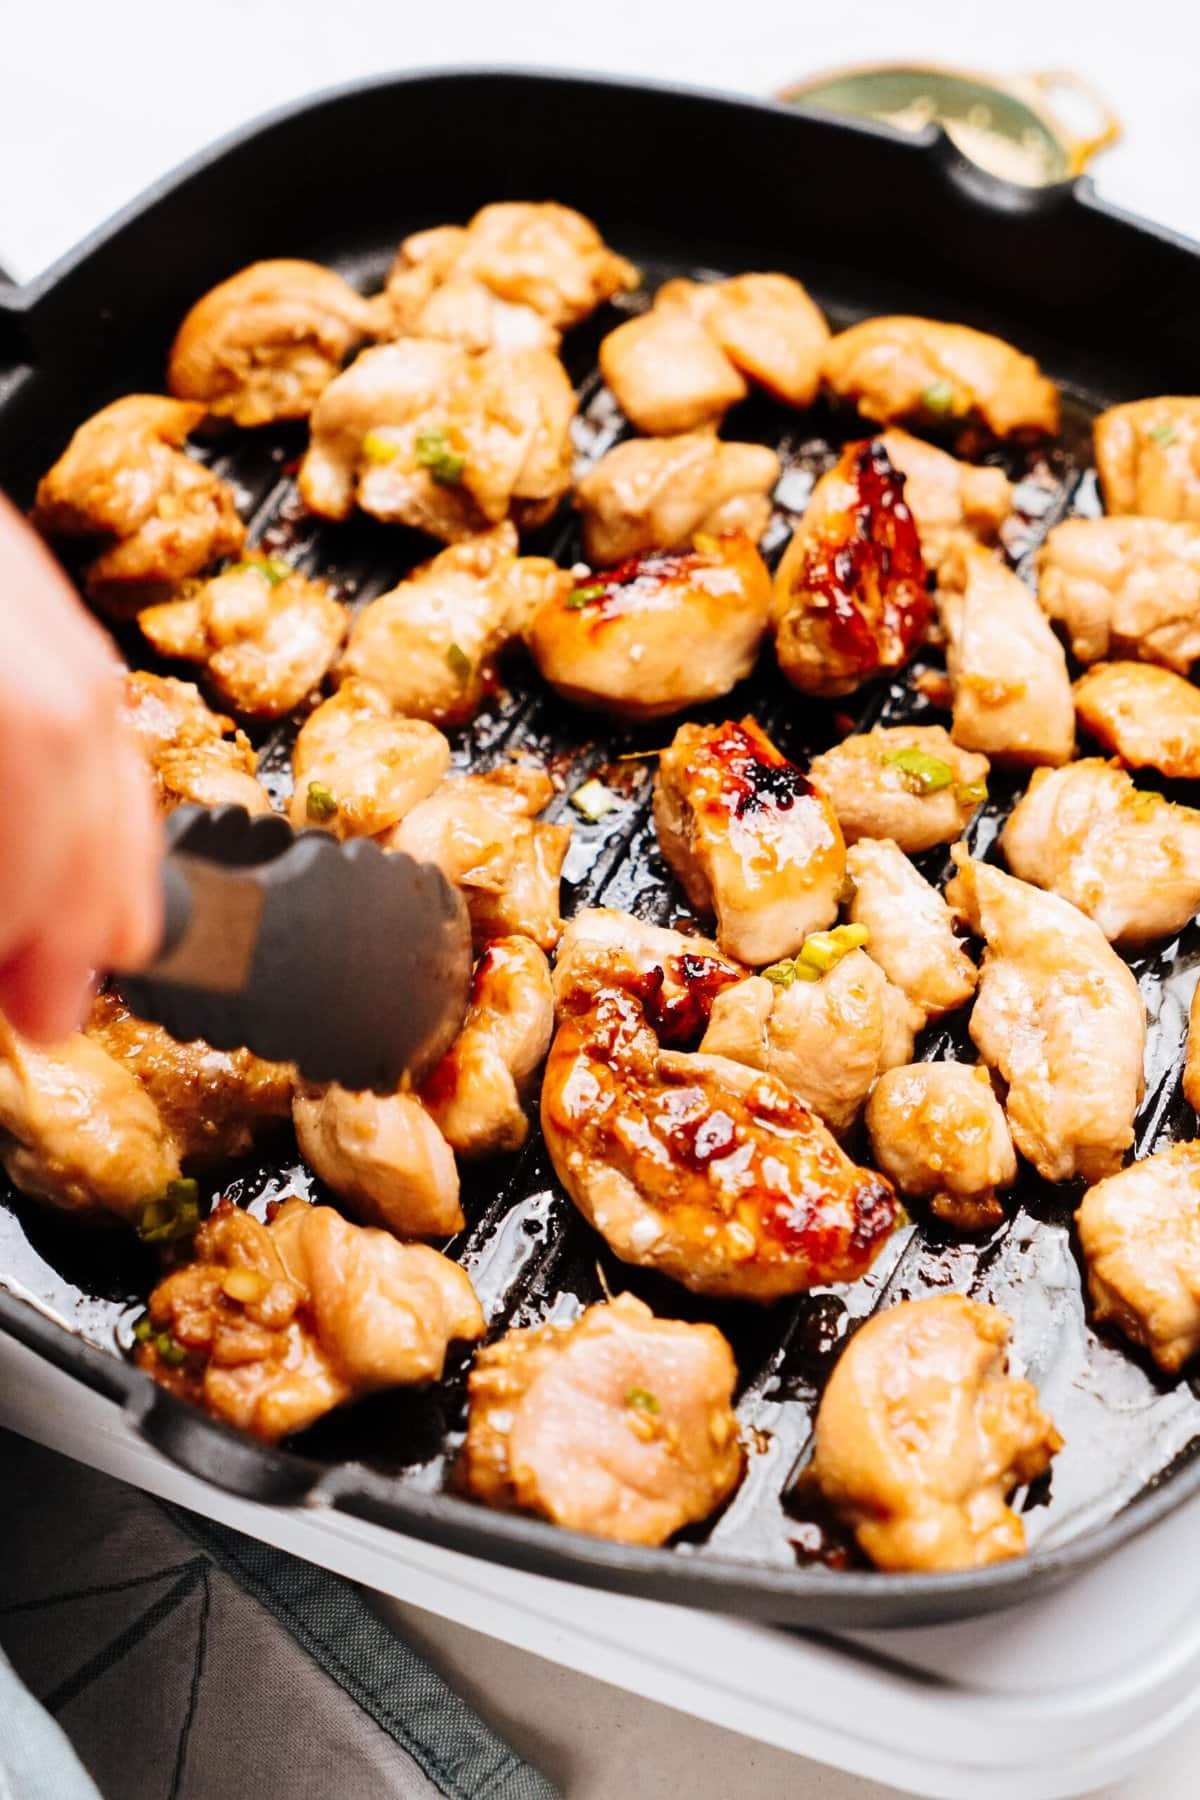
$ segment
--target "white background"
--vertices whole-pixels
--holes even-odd
[[[598,7],[567,0],[287,0],[205,0],[185,7],[168,0],[9,1],[0,69],[0,262],[22,279],[37,273],[153,178],[245,119],[321,86],[401,68],[468,62],[586,68],[765,93],[811,71],[859,61],[916,58],[1002,72],[1070,67],[1104,87],[1126,120],[1126,140],[1100,164],[1098,186],[1115,201],[1200,237],[1200,10],[1192,0],[1087,5],[1050,0],[859,0],[836,7],[790,0],[606,0]],[[563,1670],[412,1610],[404,1626],[468,1697],[577,1800],[784,1800],[879,1800],[889,1791],[791,1758]],[[1193,1800],[1200,1790],[1200,1728],[1195,1728],[1134,1781],[1104,1792],[1104,1800]],[[448,118],[447,132],[469,127]]]

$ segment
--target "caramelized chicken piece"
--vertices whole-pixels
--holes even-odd
[[[682,725],[660,758],[654,793],[654,815],[660,848],[695,908],[717,916],[717,941],[723,953],[756,966],[795,953],[810,933],[830,925],[836,917],[845,871],[845,848],[834,812],[799,769],[778,751],[752,718],[719,726]]]
[[[186,315],[173,344],[168,365],[168,387],[181,400],[202,402],[209,412],[245,427],[307,417],[320,393],[341,368],[349,353],[371,334],[372,306],[333,270],[302,260],[281,259],[255,262],[206,293]]]
[[[319,687],[345,635],[348,621],[346,609],[330,595],[324,584],[267,561],[250,560],[222,573],[183,597],[149,607],[137,615],[144,636],[161,655],[203,663],[209,681],[221,700],[239,713],[270,720],[290,712]]]
[[[757,544],[767,527],[771,510],[770,494],[780,474],[776,452],[762,445],[720,441],[710,430],[664,438],[632,439],[609,450],[576,484],[576,503],[582,514],[585,555],[593,565],[614,565],[653,550],[685,550],[693,546],[697,537],[738,531]]]
[[[773,615],[780,668],[793,686],[810,695],[835,696],[850,693],[874,676],[902,667],[925,636],[933,616],[917,529],[905,498],[905,478],[894,469],[879,439],[847,445],[835,467],[822,477],[775,573]]]
[[[396,711],[442,724],[462,723],[474,715],[495,680],[495,660],[508,642],[520,634],[534,609],[553,594],[570,590],[571,577],[545,558],[518,557],[516,529],[509,522],[453,545],[407,575],[398,586],[367,605],[355,618],[338,673],[363,677],[383,692]]]
[[[404,851],[419,861],[435,863],[463,894],[480,947],[493,937],[515,934],[527,936],[547,952],[556,945],[562,926],[559,904],[559,878],[572,833],[569,826],[536,822],[536,817],[553,796],[553,784],[543,770],[508,764],[482,775],[449,778],[381,840],[386,849]]]
[[[292,1109],[299,1149],[316,1174],[356,1215],[400,1236],[446,1237],[463,1227],[464,1218],[459,1201],[459,1179],[453,1153],[432,1118],[414,1095],[404,1092],[382,1097],[370,1091],[352,1092],[336,1085],[298,1092]]]
[[[486,1326],[465,1272],[427,1246],[398,1244],[388,1233],[351,1225],[330,1208],[288,1199],[268,1227],[224,1201],[196,1234],[194,1260],[169,1274],[152,1292],[148,1305],[150,1333],[137,1351],[137,1362],[163,1386],[228,1423],[268,1443],[305,1428],[335,1407],[382,1388],[427,1383],[440,1377],[451,1341],[479,1339]]]
[[[847,1133],[881,1071],[912,1057],[913,1035],[905,997],[889,985],[879,966],[860,949],[852,949],[814,980],[799,975],[798,967],[787,980],[789,965],[775,965],[771,980],[755,976],[723,990],[714,999],[709,1027],[701,1044],[703,1054],[728,1058],[774,1076],[816,1112],[836,1137]]]
[[[946,660],[953,693],[952,737],[960,746],[987,754],[996,762],[1020,765],[1058,765],[1068,761],[1074,753],[1074,705],[1064,652],[1033,596],[1020,579],[991,553],[976,547],[953,553],[946,574],[954,585],[939,588],[938,605],[947,636]]]
[[[250,742],[228,717],[211,712],[194,684],[139,671],[125,675],[123,716],[147,762],[164,811],[188,802],[211,807],[227,804],[242,805],[253,815],[271,811],[270,799],[255,777],[256,757]]]
[[[969,1031],[984,1061],[1009,1083],[1005,1109],[1015,1145],[1046,1181],[1063,1181],[1078,1176],[1093,1182],[1117,1170],[1133,1138],[1133,1118],[1142,1095],[1146,1013],[1135,979],[1092,921],[1065,899],[1041,891],[989,865],[971,861],[962,848],[954,848],[958,874],[948,888],[946,898],[987,943]]]
[[[864,417],[884,424],[913,419],[935,424],[977,418],[997,437],[1055,434],[1059,425],[1059,394],[1034,361],[1001,339],[961,325],[903,316],[870,318],[833,337],[825,354],[824,379],[836,395],[853,403]]]
[[[751,671],[769,619],[771,578],[756,548],[743,533],[703,540],[694,551],[645,554],[549,596],[534,614],[526,633],[528,647],[543,677],[569,701],[636,719],[656,718],[724,695]]]
[[[97,995],[84,1031],[89,1040],[99,1045],[137,1078],[175,1141],[180,1159],[188,1163],[238,1156],[250,1149],[259,1126],[290,1117],[294,1082],[292,1065],[264,1061],[245,1048],[222,1052],[201,1040],[180,1044],[161,1027],[131,1013],[118,992],[110,989]]]
[[[866,838],[892,838],[907,854],[916,854],[940,844],[953,842],[964,832],[987,794],[988,758],[960,748],[941,726],[894,726],[852,734],[811,760],[809,777],[833,806],[847,846]]]
[[[605,988],[619,987],[635,995],[661,1043],[682,1046],[694,1044],[707,1026],[716,996],[746,977],[741,965],[724,956],[711,940],[653,925],[613,908],[584,908],[565,927],[557,952],[553,978],[555,1000],[561,1009],[580,999],[588,1001]]]
[[[231,487],[179,448],[204,416],[204,406],[154,395],[135,394],[116,400],[78,428],[64,453],[39,483],[33,519],[46,535],[98,539],[101,548],[86,570],[85,585],[91,599],[114,618],[130,617],[153,599],[155,587],[193,576],[213,561],[239,552],[246,536]]]
[[[475,966],[470,1004],[458,1038],[421,1088],[421,1100],[453,1150],[463,1156],[518,1150],[528,1135],[528,1122],[522,1102],[532,1078],[547,1054],[553,1029],[554,995],[545,953],[527,937],[512,936],[492,939]]]
[[[933,1215],[955,1228],[970,1232],[991,1229],[1005,1216],[996,1191],[1011,1187],[1017,1178],[1017,1163],[1009,1128],[985,1067],[938,1061],[894,1068],[881,1076],[867,1104],[866,1119],[875,1162],[905,1198],[928,1199]]]
[[[1189,1022],[1186,1049],[1186,1057],[1182,1080],[1183,1093],[1188,1103],[1195,1111],[1200,1112],[1200,997],[1200,985],[1193,992],[1189,1013]]]
[[[662,1050],[634,996],[613,988],[601,992],[589,1007],[567,1013],[556,1033],[544,1077],[541,1108],[544,1137],[556,1172],[572,1200],[622,1260],[655,1269],[696,1292],[768,1301],[830,1282],[854,1280],[869,1267],[896,1220],[894,1197],[885,1180],[852,1164],[814,1113],[773,1077],[722,1057]]]
[[[1100,759],[1085,759],[1059,771],[1039,771],[1006,823],[1000,841],[1011,870],[1022,880],[1058,893],[1091,917],[1110,941],[1132,947],[1180,931],[1200,907],[1200,811],[1170,803],[1154,792],[1137,790],[1127,773]]]
[[[1153,664],[1125,661],[1093,665],[1073,686],[1077,718],[1087,732],[1131,768],[1151,767],[1174,779],[1194,780],[1200,778],[1200,693],[1182,676]]]
[[[491,350],[476,355],[456,345],[416,338],[368,349],[324,390],[312,412],[311,441],[297,477],[302,497],[311,510],[327,518],[346,519],[355,503],[383,521],[408,525],[453,543],[510,517],[521,530],[546,522],[571,483],[570,427],[576,399],[561,363],[547,350]]]
[[[980,1567],[1025,1553],[1024,1522],[1005,1502],[1014,1489],[1042,1475],[1062,1442],[1030,1382],[1008,1375],[1006,1349],[1012,1323],[997,1309],[954,1294],[896,1304],[868,1320],[850,1339],[825,1390],[817,1418],[812,1472],[826,1499],[847,1519],[865,1553],[881,1569],[934,1571]]]
[[[892,428],[878,438],[893,468],[904,477],[904,499],[916,523],[925,565],[936,575],[954,546],[972,542],[991,545],[1012,511],[1013,487],[1001,469],[973,465],[901,430]]]
[[[1118,655],[1160,664],[1185,675],[1200,655],[1200,530],[1195,525],[1148,518],[1106,518],[1067,520],[1050,531],[1039,556],[1039,603],[1048,616],[1062,625],[1075,656],[1084,664]]]
[[[643,1303],[625,1293],[607,1305],[594,1305],[573,1323],[512,1331],[477,1354],[469,1378],[468,1429],[458,1473],[468,1492],[491,1506],[533,1512],[561,1526],[623,1543],[661,1545],[681,1527],[708,1517],[738,1484],[743,1468],[732,1401],[737,1371],[729,1345],[714,1326],[657,1319]]]
[[[815,401],[820,387],[824,357],[831,336],[825,318],[799,281],[780,273],[753,273],[705,284],[678,279],[665,283],[655,297],[655,309],[679,308],[699,320],[742,376],[784,404],[805,408]]]
[[[624,322],[602,340],[598,360],[604,380],[635,429],[645,434],[668,436],[716,426],[730,407],[746,397],[749,385],[701,321],[682,306],[655,306],[649,311]]]
[[[379,835],[394,826],[417,804],[436,789],[450,765],[450,746],[440,731],[424,720],[396,716],[386,696],[369,682],[351,676],[344,680],[337,693],[316,708],[299,732],[292,755],[294,785],[290,811],[292,827],[324,826],[341,839]]]
[[[1112,514],[1150,515],[1161,519],[1200,522],[1200,397],[1159,397],[1115,406],[1100,414],[1093,423],[1096,459],[1106,510]]]
[[[1101,1180],[1086,1193],[1075,1216],[1088,1275],[1088,1287],[1097,1323],[1111,1322],[1133,1342],[1145,1348],[1161,1368],[1174,1375],[1200,1350],[1200,1142],[1178,1142]]]
[[[908,998],[916,1012],[915,1029],[964,1005],[975,991],[979,973],[955,935],[951,910],[939,891],[925,880],[892,839],[862,840],[847,853],[847,872],[854,890],[847,912],[851,922],[868,930],[867,952],[889,978]]]
[[[132,1071],[90,1038],[77,1031],[55,1046],[36,1045],[19,1035],[0,1016],[0,1160],[10,1180],[18,1189],[88,1222],[118,1219],[133,1223],[144,1203],[159,1197],[180,1174],[178,1149],[174,1136]]]

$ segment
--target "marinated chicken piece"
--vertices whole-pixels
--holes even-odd
[[[863,950],[856,947],[838,958],[827,972],[810,979],[799,974],[800,965],[774,965],[769,978],[755,976],[723,990],[713,1001],[711,1019],[700,1048],[704,1054],[731,1059],[774,1076],[817,1113],[838,1138],[849,1130],[881,1071],[912,1057],[913,1036],[907,1003]]]
[[[449,778],[381,839],[385,849],[403,851],[419,861],[435,863],[464,895],[477,945],[481,947],[494,937],[517,934],[532,938],[546,952],[553,948],[560,934],[559,880],[571,835],[571,827],[537,822],[536,815],[549,803],[555,788],[545,771],[507,764],[482,775]]]
[[[318,396],[340,370],[350,352],[371,334],[372,306],[335,271],[305,260],[280,259],[255,262],[206,293],[186,315],[172,347],[168,367],[168,387],[181,400],[202,402],[210,413],[245,427],[307,417]]]
[[[1097,466],[1106,510],[1111,514],[1147,515],[1163,519],[1200,522],[1200,397],[1159,397],[1116,406],[1098,415],[1093,426]]]
[[[324,826],[341,839],[379,835],[393,827],[419,802],[436,790],[450,765],[450,745],[438,729],[421,719],[396,716],[387,697],[371,683],[352,676],[344,680],[337,693],[315,709],[298,734],[292,755],[294,789],[289,813],[293,827]]]
[[[923,558],[930,571],[937,574],[954,546],[968,542],[991,545],[1012,511],[1013,487],[1001,469],[974,465],[960,460],[933,445],[898,429],[885,431],[878,440],[893,467],[905,478],[904,497],[917,526]]]
[[[775,573],[773,615],[779,664],[790,683],[806,694],[830,697],[850,693],[875,676],[902,667],[925,637],[933,614],[917,530],[905,498],[905,478],[894,469],[879,439],[847,445],[835,467],[822,477]]]
[[[929,1200],[931,1213],[947,1224],[969,1233],[993,1228],[1005,1216],[996,1191],[1010,1188],[1017,1179],[1017,1164],[1010,1131],[986,1068],[939,1061],[894,1068],[881,1076],[867,1104],[866,1119],[875,1161],[903,1197]]]
[[[1075,1214],[1096,1323],[1113,1323],[1132,1342],[1145,1348],[1163,1370],[1175,1375],[1200,1349],[1200,1142],[1177,1142],[1107,1177],[1088,1190]]]
[[[848,906],[848,920],[868,930],[867,952],[894,985],[906,995],[917,1013],[915,1029],[964,1005],[975,991],[979,973],[954,933],[952,912],[940,892],[926,880],[891,839],[864,839],[847,852],[847,873],[854,890]]]
[[[147,762],[164,812],[188,802],[210,807],[238,804],[254,815],[271,811],[270,799],[255,776],[256,757],[250,742],[228,717],[211,712],[194,684],[139,671],[125,675],[123,716]]]
[[[88,1222],[135,1221],[143,1204],[162,1196],[181,1172],[175,1138],[134,1073],[90,1038],[77,1031],[55,1046],[36,1045],[19,1035],[0,1016],[0,1160],[10,1180],[18,1189]]]
[[[204,583],[192,594],[144,609],[137,617],[142,633],[161,655],[202,663],[209,682],[225,704],[248,716],[270,719],[287,714],[319,687],[347,631],[347,610],[330,595],[325,585],[269,561],[249,560]]]
[[[717,916],[716,942],[726,955],[756,966],[796,953],[810,933],[827,927],[835,920],[845,875],[845,848],[834,812],[801,771],[778,751],[752,718],[716,726],[682,725],[660,758],[654,793],[654,816],[660,849],[697,910]]]
[[[1148,518],[1106,518],[1067,520],[1050,531],[1039,557],[1039,603],[1048,616],[1063,627],[1074,655],[1084,664],[1119,655],[1163,665],[1185,676],[1200,654],[1200,530],[1195,525]]]
[[[959,870],[945,897],[986,944],[969,1032],[984,1061],[1008,1082],[1005,1110],[1015,1145],[1045,1180],[1057,1182],[1080,1176],[1092,1182],[1115,1171],[1133,1140],[1133,1118],[1142,1095],[1146,1014],[1136,981],[1094,923],[1068,901],[1036,889],[990,865],[974,862],[956,845],[953,854]]]
[[[506,302],[477,280],[449,274],[443,279],[436,274],[436,257],[420,263],[396,264],[388,288],[376,303],[375,323],[379,336],[411,336],[448,341],[471,351],[531,349],[558,351],[562,334],[530,306]],[[434,238],[437,230],[417,236]]]
[[[657,1319],[643,1303],[624,1293],[608,1304],[593,1305],[574,1323],[515,1330],[477,1353],[468,1381],[468,1429],[458,1473],[466,1490],[489,1506],[533,1512],[563,1527],[623,1543],[661,1545],[681,1527],[708,1517],[739,1483],[743,1462],[732,1405],[737,1370],[728,1343],[714,1326]]]
[[[522,1103],[532,1078],[548,1052],[554,1021],[554,995],[546,955],[527,937],[512,936],[492,939],[475,966],[470,1004],[458,1038],[421,1088],[420,1098],[451,1148],[460,1155],[473,1156],[520,1149],[530,1129]]]
[[[291,1065],[265,1061],[244,1048],[221,1052],[202,1040],[180,1044],[161,1027],[131,1013],[116,989],[97,994],[85,1030],[87,1038],[104,1049],[137,1078],[175,1142],[180,1159],[187,1164],[238,1156],[249,1150],[259,1127],[290,1117],[295,1075]]]
[[[1194,780],[1200,778],[1200,695],[1190,682],[1170,670],[1145,663],[1123,661],[1093,665],[1074,685],[1077,719],[1086,731],[1130,768],[1154,768],[1171,779]]]
[[[810,761],[809,777],[834,808],[847,846],[866,838],[891,838],[910,856],[956,839],[966,830],[977,809],[987,797],[988,758],[960,748],[941,726],[894,726],[850,735]]]
[[[710,939],[658,927],[613,908],[584,908],[565,926],[557,952],[553,978],[555,1000],[560,1009],[579,999],[589,1000],[605,988],[619,987],[635,995],[660,1042],[674,1046],[694,1045],[707,1026],[716,996],[746,978],[744,967],[724,956]]]
[[[490,350],[477,355],[449,343],[414,338],[369,349],[327,387],[313,408],[310,444],[297,477],[302,498],[311,510],[327,518],[346,519],[355,503],[381,520],[411,526],[453,543],[510,517],[522,531],[546,522],[570,485],[572,456],[570,433],[576,398],[560,361],[546,350]]]
[[[756,548],[743,533],[702,540],[694,551],[645,553],[597,576],[580,576],[578,585],[555,592],[535,611],[526,633],[528,647],[543,677],[567,700],[635,719],[657,718],[724,695],[751,671],[769,620],[770,576]]]
[[[1012,1322],[996,1308],[954,1294],[896,1304],[868,1320],[850,1339],[826,1387],[817,1417],[812,1472],[823,1494],[852,1527],[863,1551],[881,1569],[930,1571],[975,1568],[1024,1554],[1026,1546],[1024,1523],[1006,1502],[1014,1489],[1041,1476],[1063,1443],[1030,1382],[1008,1375],[1006,1350]]]
[[[1185,1098],[1194,1111],[1200,1112],[1200,997],[1200,985],[1193,993],[1190,1009],[1185,1064],[1182,1079],[1182,1086]]]
[[[231,487],[179,448],[206,413],[202,405],[153,395],[135,394],[116,400],[77,429],[64,453],[39,483],[33,515],[35,524],[49,536],[99,540],[99,552],[86,568],[85,585],[90,598],[112,617],[130,617],[153,599],[155,588],[193,576],[213,561],[239,552],[246,536]]]
[[[996,437],[1055,434],[1059,425],[1058,392],[1032,359],[1000,339],[965,326],[906,316],[870,318],[834,336],[826,349],[824,378],[836,396],[851,402],[865,418],[885,424],[911,419],[937,424],[978,418]]]
[[[678,279],[664,284],[655,297],[655,309],[679,308],[699,320],[741,375],[779,401],[795,407],[810,407],[819,392],[825,352],[831,336],[823,314],[799,282],[780,273],[752,273],[704,284]]]
[[[196,1234],[194,1259],[162,1280],[149,1297],[147,1330],[136,1359],[161,1385],[235,1427],[269,1443],[304,1429],[335,1407],[381,1389],[427,1383],[441,1376],[450,1342],[481,1338],[486,1324],[467,1277],[456,1265],[427,1246],[400,1244],[386,1232],[351,1225],[331,1209],[294,1198],[285,1201],[267,1227],[223,1201]]]
[[[367,605],[355,618],[338,675],[361,676],[383,692],[396,711],[438,723],[462,723],[474,715],[495,680],[495,660],[509,641],[520,634],[533,610],[557,591],[570,591],[571,577],[546,558],[518,557],[516,529],[508,522],[453,545],[410,573],[398,586]]]
[[[938,605],[947,636],[946,659],[953,695],[952,739],[962,747],[989,755],[996,762],[1019,765],[1065,764],[1074,753],[1074,704],[1064,652],[1038,605],[1022,581],[993,554],[977,547],[952,553],[947,576],[954,584],[939,588]]]
[[[369,1091],[353,1092],[336,1085],[298,1092],[293,1105],[293,1119],[300,1151],[315,1173],[359,1218],[405,1237],[449,1237],[465,1223],[459,1200],[459,1180],[453,1152],[430,1115],[414,1095],[403,1091],[384,1097]]]
[[[884,1179],[851,1163],[813,1112],[775,1078],[729,1059],[662,1049],[634,996],[613,988],[601,992],[590,1006],[565,1014],[552,1045],[543,1083],[541,1109],[544,1138],[556,1172],[572,1200],[621,1260],[657,1270],[695,1292],[767,1301],[831,1282],[855,1280],[867,1270],[896,1221],[895,1197]]]
[[[1004,826],[1000,841],[1011,871],[1022,880],[1058,893],[1092,918],[1110,941],[1132,948],[1180,931],[1200,908],[1200,811],[1168,802],[1155,792],[1137,790],[1128,774],[1104,760],[1084,759],[1058,771],[1038,771]]]
[[[722,441],[708,430],[659,439],[632,439],[609,450],[576,484],[576,503],[583,516],[583,539],[586,556],[593,565],[613,565],[654,550],[687,550],[698,537],[738,531],[757,544],[771,517],[770,493],[779,477],[779,457],[766,446]]]
[[[689,433],[717,425],[730,407],[746,397],[749,385],[700,320],[679,306],[655,306],[649,311],[624,322],[604,338],[598,351],[601,374],[625,414],[638,432],[658,436]]]

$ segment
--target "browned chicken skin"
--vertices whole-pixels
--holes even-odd
[[[811,760],[809,777],[832,805],[848,847],[863,838],[891,838],[909,855],[956,840],[966,829],[979,805],[986,799],[989,759],[959,747],[941,726],[893,726],[852,734]]]
[[[1118,405],[1098,415],[1093,426],[1097,466],[1106,510],[1111,514],[1149,515],[1163,519],[1200,522],[1200,398],[1166,396]]]
[[[1188,681],[1173,671],[1144,662],[1119,662],[1094,664],[1073,686],[1078,721],[1088,733],[1131,768],[1153,768],[1173,779],[1194,780],[1200,778],[1200,692]]]
[[[1068,519],[1050,532],[1039,555],[1039,603],[1050,619],[1061,625],[1076,657],[1084,664],[1119,655],[1160,664],[1186,675],[1200,654],[1200,531],[1194,523],[1149,518]]]
[[[967,541],[991,545],[1012,509],[1012,485],[1001,470],[964,462],[929,443],[898,429],[889,429],[878,437],[893,467],[905,478],[904,497],[916,523],[925,565],[938,574],[951,551]]]
[[[624,1543],[660,1545],[685,1525],[708,1517],[737,1485],[743,1468],[732,1401],[737,1372],[728,1343],[713,1326],[658,1319],[640,1301],[624,1293],[609,1304],[592,1306],[575,1323],[512,1331],[477,1354],[469,1379],[468,1429],[458,1473],[468,1492],[489,1505],[535,1512],[561,1526]]]
[[[379,835],[396,825],[418,802],[437,789],[450,764],[450,744],[436,727],[420,719],[396,715],[386,696],[369,682],[349,675],[334,695],[315,709],[298,734],[292,756],[294,787],[290,810],[292,827],[322,826],[342,838]]]
[[[1146,1348],[1160,1367],[1175,1375],[1200,1348],[1200,1143],[1177,1142],[1095,1184],[1085,1195],[1076,1217],[1096,1322],[1112,1322],[1129,1340]]]
[[[779,476],[779,460],[775,452],[762,445],[721,441],[709,430],[668,437],[632,439],[609,450],[576,484],[576,504],[582,514],[585,555],[593,565],[613,565],[649,551],[691,549],[697,537],[738,531],[757,544],[770,519],[770,493]]]
[[[883,1073],[867,1103],[866,1120],[875,1161],[903,1197],[928,1199],[932,1213],[940,1220],[964,1231],[988,1230],[1000,1222],[1004,1212],[996,1191],[1011,1187],[1017,1178],[1017,1162],[1009,1128],[986,1068],[953,1062],[913,1063]]]
[[[470,1004],[458,1038],[421,1088],[420,1099],[454,1151],[463,1157],[515,1151],[527,1140],[529,1125],[523,1104],[531,1082],[550,1046],[554,1015],[554,991],[545,954],[529,937],[511,936],[490,940],[475,966]]]
[[[127,726],[144,755],[164,812],[187,802],[211,807],[230,803],[243,806],[253,815],[271,811],[270,800],[255,775],[256,757],[247,737],[228,718],[210,711],[195,685],[140,670],[126,675],[123,714]]]
[[[964,326],[905,316],[869,318],[833,337],[826,350],[824,369],[825,379],[836,395],[855,404],[864,417],[884,424],[913,419],[936,423],[977,417],[997,437],[1052,434],[1059,428],[1058,392],[1032,359],[1000,339]]]

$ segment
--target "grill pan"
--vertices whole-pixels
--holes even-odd
[[[474,1278],[492,1332],[561,1317],[626,1286],[670,1316],[713,1319],[731,1338],[740,1368],[739,1416],[751,1451],[745,1483],[720,1518],[664,1550],[619,1547],[468,1503],[446,1485],[465,1417],[465,1356],[433,1391],[380,1396],[328,1418],[286,1450],[252,1444],[165,1394],[119,1355],[156,1272],[152,1258],[124,1233],[86,1233],[9,1191],[0,1198],[0,1326],[78,1379],[119,1402],[146,1438],[192,1473],[259,1502],[335,1507],[449,1547],[590,1585],[807,1627],[878,1627],[957,1619],[1012,1603],[1094,1561],[1200,1489],[1200,1399],[1189,1382],[1167,1383],[1129,1347],[1098,1339],[1087,1325],[1070,1219],[1078,1191],[1045,1188],[1027,1170],[1008,1219],[984,1241],[957,1242],[924,1217],[895,1234],[864,1282],[764,1309],[704,1300],[614,1260],[561,1193],[536,1132],[523,1152],[465,1173],[466,1229],[449,1248]],[[1090,458],[1090,413],[1119,399],[1200,389],[1200,248],[1109,209],[1087,184],[1015,189],[969,164],[935,127],[918,138],[824,114],[655,86],[555,75],[451,70],[357,85],[276,114],[185,166],[28,289],[0,291],[0,484],[27,505],[37,478],[85,416],[125,391],[161,389],[170,336],[191,302],[251,259],[296,254],[331,263],[362,287],[377,287],[400,237],[499,199],[553,197],[582,209],[654,285],[665,277],[779,268],[801,277],[838,327],[869,313],[910,310],[998,331],[1034,354],[1066,390],[1063,437],[1045,452],[985,451],[1021,484],[1004,551],[1024,575],[1045,532],[1062,517],[1100,510]],[[822,1384],[848,1329],[882,1303],[951,1289],[995,1301],[1015,1318],[1016,1361],[1036,1382],[1067,1443],[1048,1477],[1022,1497],[1031,1554],[986,1570],[932,1577],[868,1570],[808,1499],[800,1470]],[[518,655],[480,717],[453,737],[456,768],[487,768],[513,750],[544,760],[563,780],[554,808],[576,826],[564,879],[564,912],[601,902],[669,923],[683,902],[656,853],[648,809],[653,761],[615,760],[669,741],[675,722],[615,731],[559,703]],[[305,432],[287,427],[215,439],[201,453],[236,484],[253,541],[327,576],[356,604],[384,591],[432,548],[425,539],[363,518],[332,527],[305,516],[289,475]],[[1196,1127],[1177,1090],[1188,999],[1200,953],[1196,925],[1158,953],[1133,960],[1151,1015],[1147,1092],[1138,1120],[1138,1155]],[[827,707],[788,690],[766,655],[756,677],[698,719],[755,715],[791,755],[807,755],[855,724],[911,721],[929,709],[906,678]],[[786,468],[765,549],[774,562],[815,478],[863,427],[822,407],[799,414],[753,399],[730,416],[728,434],[775,444]],[[594,369],[598,340],[620,317],[613,306],[566,338],[566,364],[580,392],[579,452],[594,459],[626,430]],[[316,1192],[282,1133],[212,1186],[255,1210],[286,1191]],[[566,797],[591,772],[613,783],[622,805],[595,825],[575,818]],[[293,721],[259,734],[262,776],[277,797],[287,788]],[[970,833],[975,854],[986,855],[1017,787],[1003,779]],[[580,552],[574,524],[557,521],[526,545],[569,562]],[[919,1054],[970,1053],[963,1014],[923,1038]],[[920,865],[940,880],[948,862],[934,851]],[[130,658],[155,666],[132,637]]]

